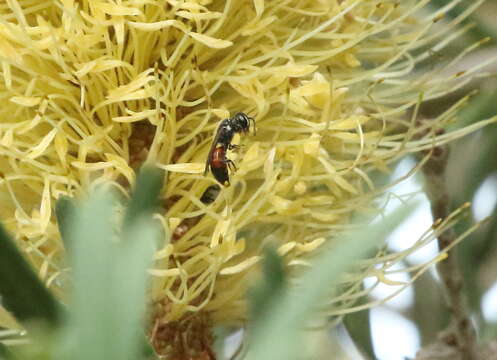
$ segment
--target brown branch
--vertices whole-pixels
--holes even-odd
[[[438,272],[442,281],[446,295],[447,304],[451,314],[451,324],[446,332],[444,332],[443,340],[446,345],[457,348],[459,354],[462,360],[477,360],[476,333],[471,321],[463,290],[463,277],[458,263],[457,248],[452,248],[448,254],[449,256],[438,264]],[[435,221],[446,218],[450,213],[450,200],[447,189],[446,182],[446,169],[449,152],[448,147],[436,147],[433,151],[432,155],[423,167],[423,171],[425,178],[425,191],[431,203],[432,214]],[[457,237],[453,228],[450,228],[438,236],[438,243],[440,250],[444,250],[452,245]]]

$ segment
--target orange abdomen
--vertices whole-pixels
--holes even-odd
[[[211,169],[212,167],[217,168],[222,167],[226,167],[226,152],[225,148],[221,146],[214,149],[211,160],[210,165],[211,163]]]

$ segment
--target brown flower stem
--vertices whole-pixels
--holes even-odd
[[[457,253],[457,248],[452,248],[448,254],[449,256],[438,264],[438,272],[442,281],[446,295],[446,300],[451,316],[452,325],[449,332],[451,336],[445,338],[448,344],[457,348],[462,360],[474,360],[478,359],[476,348],[476,333],[470,318],[463,286],[463,276],[458,261]],[[447,189],[446,182],[446,170],[449,152],[448,147],[444,146],[433,149],[433,154],[423,167],[423,171],[425,178],[425,191],[431,203],[432,214],[435,220],[446,218],[450,213],[450,200]],[[457,235],[452,227],[438,236],[438,241],[439,249],[443,250],[453,245]]]

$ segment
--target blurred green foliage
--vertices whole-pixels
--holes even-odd
[[[253,304],[263,304],[264,309],[260,312],[253,312],[251,331],[249,335],[249,346],[247,356],[248,360],[280,360],[300,359],[304,357],[303,351],[305,347],[305,337],[302,331],[307,323],[312,318],[321,301],[325,300],[331,288],[336,285],[342,274],[352,266],[357,259],[364,256],[384,239],[412,210],[412,206],[406,206],[377,224],[362,227],[361,229],[345,235],[338,241],[327,249],[314,260],[313,265],[302,277],[299,282],[300,286],[282,291],[284,277],[279,275],[275,276],[272,270],[282,268],[278,263],[278,258],[273,251],[266,252],[265,279],[260,286],[253,299]]]
[[[57,302],[32,271],[7,234],[2,233],[0,245],[4,251],[0,252],[0,278],[3,285],[0,289],[4,305],[29,331],[30,342],[20,345],[6,347],[0,341],[0,359],[66,359],[119,360],[151,359],[156,357],[145,339],[144,325],[146,282],[146,269],[151,262],[153,253],[163,236],[151,217],[162,182],[163,175],[158,170],[146,169],[138,177],[135,191],[124,214],[122,227],[116,228],[116,212],[122,205],[113,193],[104,188],[97,190],[87,201],[80,203],[64,197],[57,206],[57,215],[65,242],[70,249],[72,293],[69,308]],[[323,252],[301,279],[301,285],[296,289],[289,288],[286,283],[283,262],[274,249],[267,249],[263,269],[263,279],[251,293],[252,322],[249,327],[248,359],[296,359],[301,357],[303,330],[305,323],[314,316],[316,307],[327,297],[330,288],[357,258],[367,253],[407,215],[411,208],[405,207],[394,215],[379,223],[344,236],[339,243]]]
[[[5,347],[0,337],[0,360],[63,359],[151,359],[156,358],[144,335],[143,321],[145,314],[146,270],[158,241],[167,241],[151,218],[162,184],[163,175],[159,170],[147,168],[140,173],[134,193],[127,205],[122,226],[116,231],[113,213],[124,202],[111,193],[102,190],[92,195],[88,202],[78,203],[73,199],[61,198],[55,207],[58,223],[73,271],[71,278],[73,288],[71,306],[59,303],[39,280],[4,229],[0,226],[0,293],[3,304],[29,332],[31,343]],[[365,254],[377,244],[369,235],[376,234],[379,241],[410,212],[407,208],[383,222],[344,237],[340,244],[321,254],[310,271],[301,278],[302,286],[295,290],[287,285],[282,260],[272,248],[267,249],[264,264],[264,275],[259,285],[250,293],[252,321],[248,327],[249,343],[246,353],[247,359],[301,359],[305,338],[301,330],[307,321],[315,316],[314,311],[329,289],[349,267],[353,260]],[[448,184],[454,208],[473,199],[484,180],[497,172],[497,125],[486,128],[451,145],[452,156],[448,167]],[[482,272],[497,269],[497,207],[495,207],[490,221],[462,243],[460,255],[468,289],[467,293],[481,332],[485,336],[497,337],[497,326],[482,317],[481,299],[490,286],[481,280]],[[448,317],[437,280],[427,272],[414,285],[414,304],[404,314],[417,325],[424,346],[432,341],[447,322]],[[496,114],[497,92],[494,78],[471,83],[465,91],[477,89],[481,92],[462,113],[455,127],[461,127]],[[368,310],[345,317],[345,324],[354,341],[366,357],[374,358]],[[497,26],[488,26],[477,11],[469,20],[473,25],[466,40],[443,51],[455,53],[473,42],[489,36],[494,39],[484,45],[494,51]],[[429,118],[430,113],[453,103],[454,99],[450,96],[432,102],[422,115]],[[455,7],[446,13],[446,19],[457,19],[465,5]],[[471,218],[458,223],[456,230],[461,234],[474,222]],[[432,0],[431,5],[442,8],[448,0]],[[486,6],[497,6],[497,1],[488,1]],[[425,66],[433,66],[427,61]]]
[[[143,327],[146,299],[145,300],[147,271],[158,243],[163,237],[151,216],[162,186],[163,172],[156,169],[146,168],[139,175],[134,193],[129,202],[122,226],[119,230],[116,225],[116,209],[122,206],[114,194],[106,188],[99,189],[85,203],[78,204],[64,197],[57,205],[57,215],[66,246],[70,248],[71,278],[73,288],[70,307],[66,313],[64,305],[58,303],[38,279],[8,236],[2,231],[0,241],[0,291],[4,306],[29,330],[29,336],[33,341],[24,345],[12,346],[8,352],[3,344],[0,355],[8,359],[130,359],[147,359],[154,355],[146,341]]]

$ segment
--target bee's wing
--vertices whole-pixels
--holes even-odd
[[[220,126],[218,126],[216,134],[211,144],[211,147],[208,154],[206,161],[204,172],[204,176],[208,173],[213,153],[217,145],[220,135]]]

